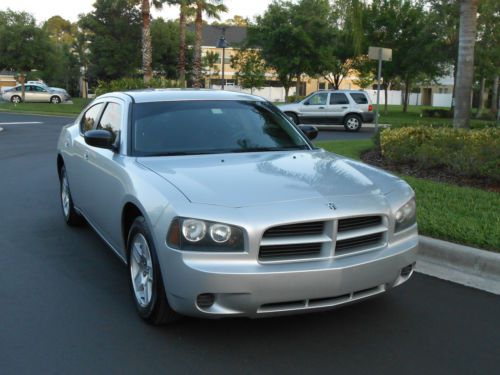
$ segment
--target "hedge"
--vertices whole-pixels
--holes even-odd
[[[143,78],[124,78],[107,82],[105,81],[99,81],[96,91],[97,96],[110,92],[132,90],[148,88],[176,88],[180,87],[178,81],[169,80],[161,77],[159,78],[152,78],[147,85],[144,83]]]
[[[420,169],[433,168],[441,168],[456,175],[471,178],[484,178],[500,183],[500,128],[489,128],[466,131],[446,128],[418,127],[406,127],[407,128],[384,129],[380,135],[380,144],[382,155],[387,161],[399,164],[409,164]]]

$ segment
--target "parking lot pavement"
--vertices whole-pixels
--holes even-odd
[[[136,315],[128,287],[127,270],[89,227],[70,228],[65,225],[60,212],[55,149],[57,136],[64,121],[45,120],[43,124],[25,125],[8,125],[0,138],[0,374],[135,374],[139,373],[270,374],[344,373],[379,374],[500,374],[500,332],[498,321],[500,314],[500,297],[417,274],[409,282],[381,297],[334,311],[307,315],[257,320],[238,319],[218,320],[184,319],[172,326],[156,328],[144,324]],[[0,113],[0,123],[6,120]]]

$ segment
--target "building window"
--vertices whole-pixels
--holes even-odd
[[[324,82],[320,83],[319,84],[319,90],[324,90],[326,85],[325,84]]]

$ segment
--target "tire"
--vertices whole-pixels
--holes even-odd
[[[20,96],[16,95],[15,95],[13,96],[12,96],[10,101],[15,104],[18,104],[22,102],[22,100]]]
[[[154,245],[151,234],[143,217],[139,216],[133,222],[128,235],[127,247],[130,282],[131,293],[139,316],[148,323],[154,325],[162,325],[173,321],[178,318],[178,314],[170,308],[167,300],[157,254]]]
[[[61,103],[61,101],[60,97],[56,96],[52,96],[50,99],[50,102],[53,104],[57,104]]]
[[[298,117],[295,113],[291,112],[286,112],[285,114],[290,118],[291,118],[294,123],[294,124],[299,125],[300,122]]]
[[[357,115],[351,114],[352,115],[347,115],[344,120],[344,127],[347,132],[355,132],[359,131],[362,125],[362,121],[361,117]]]
[[[60,170],[60,195],[61,205],[63,216],[67,224],[71,226],[78,226],[82,225],[84,221],[81,215],[75,210],[66,173],[65,166],[63,165]]]

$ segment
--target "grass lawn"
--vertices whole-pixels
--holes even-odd
[[[419,228],[421,234],[453,242],[500,252],[500,194],[473,188],[462,187],[405,176],[400,176],[408,182],[416,192],[417,204],[417,217]],[[362,152],[374,146],[370,139],[359,141],[325,141],[315,143],[321,148],[353,158],[359,159]]]
[[[396,126],[439,125],[452,126],[453,119],[443,118],[439,118],[421,117],[422,110],[427,109],[437,109],[436,107],[418,106],[408,106],[408,112],[404,113],[402,105],[388,105],[388,113],[385,114],[383,105],[381,105],[380,110],[381,115],[380,118],[380,123]],[[478,127],[493,126],[496,122],[490,121],[471,119],[471,127]],[[442,108],[446,110],[450,108]]]
[[[21,103],[16,105],[12,103],[4,102],[0,102],[0,113],[3,111],[23,113],[37,114],[60,115],[71,115],[71,116],[79,114],[89,101],[89,100],[78,98],[72,98],[73,104],[62,104],[40,103]]]

